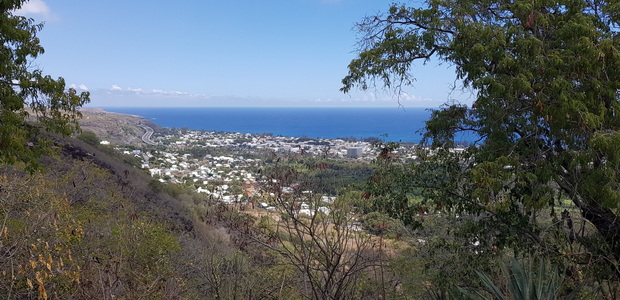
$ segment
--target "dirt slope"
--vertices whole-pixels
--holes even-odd
[[[140,116],[125,114],[110,112],[97,108],[82,108],[80,110],[83,116],[79,123],[83,131],[89,131],[93,132],[103,141],[108,141],[114,144],[125,144],[138,145],[143,143],[141,137],[145,131],[137,124],[143,124],[157,129],[159,126],[147,120]]]

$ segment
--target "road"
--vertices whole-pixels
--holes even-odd
[[[141,124],[137,124],[146,131],[143,135],[142,137],[142,141],[147,144],[152,145],[157,145],[157,143],[156,143],[151,140],[151,136],[153,135],[154,131],[151,127]]]

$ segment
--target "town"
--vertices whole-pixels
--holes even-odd
[[[150,135],[143,146],[115,146],[122,154],[135,156],[140,162],[141,167],[149,172],[152,177],[162,182],[187,185],[195,188],[196,192],[205,193],[220,202],[229,204],[243,202],[257,193],[259,184],[257,173],[266,162],[270,162],[276,157],[310,157],[370,164],[377,156],[379,152],[377,146],[368,140],[323,139],[303,137],[286,137],[267,134],[234,133],[180,129],[171,129],[163,128]],[[393,152],[403,161],[415,159],[414,144],[403,144]],[[150,126],[141,126],[149,133]],[[109,141],[101,141],[102,144],[109,144]]]

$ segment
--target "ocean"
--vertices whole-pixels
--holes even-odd
[[[208,107],[194,108],[156,108],[134,107],[104,107],[106,111],[138,115],[164,127],[186,128],[201,130],[260,134],[270,133],[276,136],[307,137],[314,138],[327,138],[332,139],[344,137],[366,138],[373,137],[392,142],[419,142],[421,138],[419,131],[424,128],[425,122],[430,116],[430,111],[424,108],[274,108],[212,108]]]

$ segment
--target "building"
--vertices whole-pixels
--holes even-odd
[[[363,154],[363,148],[359,147],[353,147],[347,149],[347,157],[354,158],[358,158],[362,156]]]

